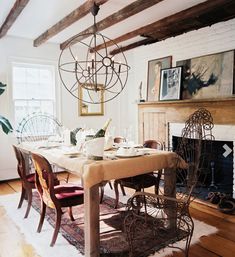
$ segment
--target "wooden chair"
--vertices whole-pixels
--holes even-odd
[[[137,191],[141,191],[148,187],[155,186],[155,192],[158,193],[159,189],[159,185],[162,172],[163,171],[157,171],[154,173],[150,173],[136,176],[128,178],[116,179],[114,182],[114,187],[116,199],[115,202],[115,208],[119,207],[118,206],[119,198],[118,184],[122,188],[126,187],[131,188]],[[155,140],[146,140],[143,145],[144,147],[148,148],[152,148],[162,150],[163,148],[163,143],[159,141]]]
[[[57,238],[61,222],[61,217],[63,213],[62,207],[68,207],[68,213],[72,222],[74,219],[72,212],[72,206],[77,206],[75,205],[83,204],[84,198],[84,191],[82,187],[69,184],[59,185],[55,186],[53,178],[53,174],[51,166],[49,162],[42,156],[38,154],[32,153],[32,157],[36,172],[36,187],[40,195],[41,201],[41,215],[38,227],[37,232],[41,232],[42,227],[45,216],[46,211],[46,207],[50,208],[55,209],[56,215],[56,222],[54,231],[52,239],[50,246],[54,246]]]
[[[22,204],[25,198],[28,202],[26,212],[24,218],[27,218],[30,211],[31,206],[32,202],[32,189],[35,189],[35,173],[29,173],[29,166],[26,162],[25,155],[17,146],[13,145],[13,149],[17,160],[17,171],[21,181],[21,187],[22,187],[20,200],[17,208],[21,208]],[[57,179],[55,175],[53,175],[54,183],[58,185],[59,184],[59,180]]]
[[[175,161],[176,173],[176,198],[142,192],[137,192],[128,200],[127,207],[127,216],[125,217],[124,224],[127,240],[130,248],[129,257],[139,257],[141,251],[137,252],[138,244],[141,244],[144,248],[145,242],[152,242],[151,253],[156,252],[161,249],[169,246],[179,248],[173,244],[182,240],[186,243],[182,250],[186,257],[189,257],[189,248],[194,228],[194,223],[189,211],[190,204],[202,189],[203,175],[206,161],[210,155],[208,152],[213,138],[212,134],[213,122],[210,112],[205,109],[200,109],[192,114],[186,122],[182,134],[181,138],[176,149],[178,156]],[[186,169],[179,169],[182,158],[187,162]]]

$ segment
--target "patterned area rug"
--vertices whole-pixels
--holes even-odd
[[[48,221],[45,219],[41,233],[36,233],[36,229],[39,221],[39,213],[38,213],[40,204],[39,197],[35,195],[36,201],[27,219],[23,219],[26,207],[26,203],[25,201],[21,209],[17,209],[20,193],[15,194],[0,196],[0,210],[4,211],[4,215],[0,221],[0,228],[5,216],[7,217],[19,232],[22,238],[26,242],[27,246],[31,245],[34,249],[36,255],[19,255],[19,251],[22,247],[18,246],[13,249],[6,246],[5,249],[0,248],[0,257],[17,257],[21,256],[36,257],[62,257],[66,256],[75,257],[85,257],[82,253],[84,250],[84,231],[83,206],[74,209],[75,222],[71,222],[67,214],[63,214],[62,225],[54,248],[49,246],[53,233],[54,215],[53,211],[49,212],[47,216]],[[101,242],[101,250],[102,256],[113,257],[128,256],[127,251],[128,247],[122,229],[123,217],[125,208],[123,204],[119,204],[121,208],[117,210],[113,209],[114,201],[111,197],[115,197],[114,196],[114,192],[108,188],[104,190],[110,197],[106,196],[104,199],[104,204],[100,205],[101,213],[100,212]],[[212,234],[217,232],[216,228],[194,219],[195,227],[194,234],[192,240],[191,245],[199,241],[201,236]],[[157,252],[151,255],[149,251],[144,252],[143,256],[161,257],[165,256],[169,256],[173,253],[171,248],[168,248],[163,251]],[[129,198],[120,195],[123,203]],[[139,248],[143,248],[143,244],[141,241]]]
[[[113,208],[114,204],[114,199],[104,195],[104,200],[102,204],[100,204],[100,243],[101,247],[100,250],[101,256],[120,257],[128,256],[128,245],[125,239],[125,236],[123,232],[123,222],[125,214],[125,205],[121,203],[119,205],[120,208],[117,210]],[[60,232],[68,241],[69,243],[73,245],[84,255],[84,210],[83,205],[73,207],[73,214],[76,221],[71,221],[69,217],[67,212],[63,214]],[[55,221],[55,213],[53,209],[47,208],[46,214],[46,218],[49,223],[54,227]],[[40,212],[40,199],[38,193],[34,191],[33,198],[34,200],[32,206],[36,211]]]

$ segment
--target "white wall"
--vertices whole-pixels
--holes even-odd
[[[175,66],[176,61],[188,59],[194,57],[235,49],[235,18],[229,21],[216,24],[210,27],[203,28],[199,30],[186,33],[182,35],[172,38],[150,45],[139,47],[133,50],[132,51],[133,57],[132,62],[129,62],[132,68],[131,85],[127,89],[128,103],[128,114],[127,111],[125,120],[131,124],[135,124],[135,129],[137,132],[138,116],[138,108],[137,104],[133,104],[133,98],[138,99],[138,87],[141,81],[143,82],[143,88],[146,90],[147,82],[148,61],[171,55],[172,57],[172,66]],[[146,96],[146,91],[144,93]]]

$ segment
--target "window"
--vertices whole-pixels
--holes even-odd
[[[16,125],[25,117],[29,114],[36,112],[45,112],[55,116],[56,111],[55,100],[55,66],[51,65],[29,64],[14,62],[12,66],[12,77],[13,93],[14,111],[15,123]]]

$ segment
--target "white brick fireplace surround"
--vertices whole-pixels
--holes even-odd
[[[213,130],[212,128],[212,133],[215,138],[215,140],[222,141],[232,141],[233,143],[233,147],[232,151],[235,153],[235,125],[219,125],[215,124]],[[170,122],[168,126],[169,136],[169,146],[172,147],[172,136],[181,136],[182,129],[183,129],[185,124],[183,123],[172,123]],[[235,154],[234,154],[233,155],[233,197],[235,197]],[[230,153],[231,155],[232,153],[232,152]]]

